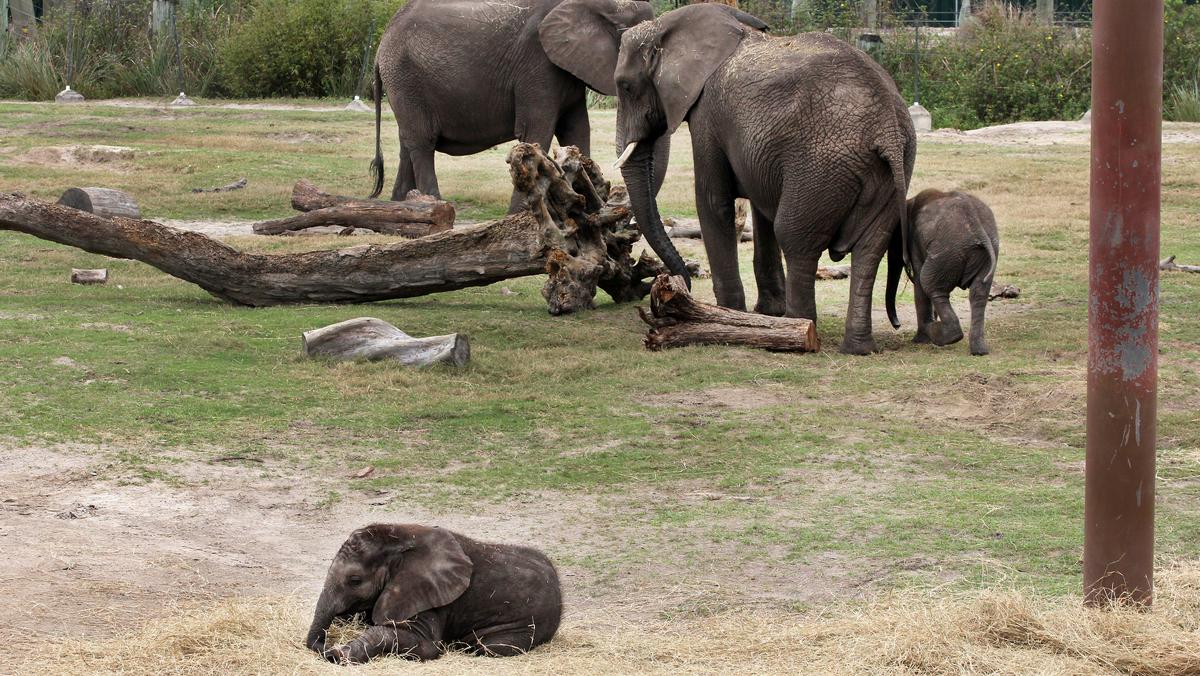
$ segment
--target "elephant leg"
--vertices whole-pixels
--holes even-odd
[[[556,125],[554,134],[561,146],[576,146],[583,155],[591,157],[590,142],[591,135],[590,124],[586,104],[586,96],[579,104],[563,112]]]
[[[949,292],[931,292],[930,296],[937,319],[931,325],[930,335],[934,344],[938,346],[946,346],[960,341],[963,337],[961,324],[949,301]]]
[[[970,288],[971,324],[969,343],[971,355],[979,356],[986,355],[990,351],[984,337],[985,316],[990,288],[990,281],[976,279]]]
[[[851,269],[850,296],[845,325],[845,333],[840,351],[846,354],[865,355],[878,351],[873,337],[871,310],[873,290],[879,264],[882,259],[884,251],[875,244],[873,240],[863,243],[854,248]]]
[[[395,626],[376,625],[369,628],[345,646],[336,647],[326,651],[325,656],[332,662],[365,663],[378,656],[392,654],[400,655],[413,660],[432,660],[440,656],[441,652],[435,642],[421,636],[414,632]]]
[[[427,147],[408,147],[409,156],[415,179],[416,187],[421,193],[441,199],[441,195],[435,170],[435,152],[433,146]],[[394,195],[394,199],[403,200],[405,195]]]
[[[782,316],[786,310],[785,277],[781,250],[775,235],[774,224],[752,205],[754,261],[754,266],[758,296],[754,311],[766,315]]]
[[[396,180],[392,194],[392,201],[402,201],[408,193],[408,192],[417,188],[416,180],[412,162],[409,154],[405,146],[401,144],[399,156],[399,166]]]
[[[716,300],[720,306],[742,311],[746,308],[743,284],[739,273],[738,252],[738,238],[735,226],[734,194],[732,172],[724,157],[715,157],[715,152],[710,150],[707,154],[696,158],[695,164],[697,208],[703,242],[709,264]]]
[[[932,304],[923,287],[920,283],[918,274],[914,286],[915,306],[916,310],[917,332],[913,340],[913,343],[926,344],[931,342],[930,327],[934,320]]]

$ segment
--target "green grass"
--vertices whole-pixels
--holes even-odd
[[[800,356],[711,347],[651,353],[641,348],[642,327],[631,306],[615,306],[601,294],[598,310],[574,316],[548,316],[536,277],[489,287],[358,307],[310,306],[255,309],[232,307],[138,262],[114,261],[13,233],[0,232],[0,436],[9,445],[96,443],[111,450],[115,474],[137,481],[183,482],[173,464],[235,453],[301,471],[368,462],[378,469],[369,480],[317,489],[323,505],[362,503],[376,491],[419,496],[422,504],[462,512],[550,495],[619,531],[639,534],[619,551],[581,545],[562,559],[609,577],[668,558],[684,573],[714,557],[784,566],[818,565],[832,555],[851,580],[975,586],[1001,579],[1050,593],[1077,592],[1080,571],[1086,351],[1087,155],[1085,146],[995,147],[922,141],[913,189],[967,187],[993,206],[1001,226],[1000,281],[1021,286],[1021,299],[992,304],[987,328],[993,355],[974,359],[963,344],[944,349],[911,345],[912,321],[897,333],[886,327],[879,283],[875,325],[882,353],[862,359],[838,355],[848,284],[822,281],[817,294],[824,353]],[[286,214],[291,184],[302,176],[335,193],[363,194],[373,145],[373,116],[295,111],[63,108],[0,104],[0,189],[52,200],[72,185],[107,185],[136,194],[148,218],[257,219]],[[1159,552],[1166,557],[1200,556],[1200,419],[1200,276],[1173,273],[1162,279],[1161,337]],[[380,317],[416,335],[464,332],[473,342],[469,368],[413,371],[385,364],[327,364],[299,356],[300,332],[363,314]],[[1200,262],[1200,185],[1194,180],[1196,145],[1165,147],[1163,250],[1185,262]],[[496,216],[506,208],[510,186],[500,147],[470,158],[438,157],[441,186],[466,220]],[[140,153],[128,166],[43,166],[20,159],[33,147],[76,143],[128,145]],[[662,201],[665,214],[693,214],[689,141],[680,133]],[[342,240],[242,240],[235,246],[275,251],[342,245]],[[596,159],[611,164],[612,112],[593,113]],[[108,267],[112,282],[99,288],[67,283],[71,268]],[[248,189],[224,195],[195,195],[188,188],[226,184],[246,175]],[[749,245],[743,245],[743,274],[753,298]],[[388,133],[389,173],[394,172],[395,140]],[[709,280],[698,280],[697,294],[711,298]],[[905,287],[902,302],[911,313],[911,288]]]

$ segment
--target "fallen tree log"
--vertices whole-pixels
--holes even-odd
[[[434,204],[427,202],[374,202],[360,201],[341,204],[304,213],[291,217],[257,223],[252,227],[254,234],[267,235],[278,235],[320,226],[329,226],[372,230],[381,234],[399,235],[412,238],[423,237],[436,233],[450,230],[453,225],[453,207],[444,202]],[[442,215],[435,216],[430,212],[439,205],[450,208],[448,223]]]
[[[714,344],[747,346],[775,351],[816,352],[821,348],[814,322],[806,319],[778,317],[738,311],[696,301],[690,294],[682,277],[661,274],[652,285],[650,313],[638,307],[639,316],[650,327],[644,342],[647,349],[656,350],[691,345]]]
[[[387,322],[372,317],[361,317],[302,333],[302,347],[305,355],[311,358],[325,358],[337,360],[363,360],[368,361],[393,360],[407,366],[426,366],[438,363],[446,363],[458,367],[466,365],[470,357],[469,341],[464,335],[453,334],[423,338],[414,338]]]
[[[592,307],[597,286],[619,302],[640,299],[650,290],[646,279],[662,271],[661,263],[645,257],[635,262],[630,252],[641,234],[631,226],[628,207],[606,204],[611,193],[597,166],[573,148],[562,149],[553,162],[534,144],[517,144],[507,158],[515,186],[525,194],[531,209],[496,221],[383,245],[361,245],[343,249],[272,255],[245,253],[202,234],[175,229],[151,221],[122,218],[106,219],[72,209],[12,195],[0,195],[0,229],[13,230],[110,257],[139,260],[200,287],[222,299],[251,307],[295,303],[357,303],[419,296],[548,272],[550,276],[543,290],[551,312],[558,314]]]
[[[667,233],[671,239],[703,239],[698,219],[685,219],[667,218],[669,229]],[[751,226],[743,219],[739,234],[739,241],[748,242],[753,240],[753,231]]]
[[[126,193],[115,189],[96,187],[68,188],[58,200],[58,204],[70,207],[106,218],[119,217],[140,218],[140,210],[135,200]]]
[[[231,183],[226,185],[214,188],[195,188],[190,191],[193,193],[219,193],[230,192],[243,189],[247,186],[247,179],[243,177]]]
[[[1176,256],[1173,255],[1160,262],[1159,269],[1165,271],[1178,271],[1196,273],[1200,273],[1200,266],[1196,265],[1183,265],[1175,263]]]

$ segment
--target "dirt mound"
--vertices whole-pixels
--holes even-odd
[[[118,165],[130,162],[138,155],[136,149],[120,146],[98,145],[72,145],[70,146],[45,146],[33,148],[18,156],[18,160],[43,166],[63,165],[68,166],[93,165],[103,164],[110,165]]]

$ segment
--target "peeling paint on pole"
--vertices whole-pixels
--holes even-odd
[[[1158,267],[1161,197],[1161,133],[1163,0],[1096,0],[1094,5],[1093,50],[1089,342],[1084,574],[1085,600],[1094,605],[1118,599],[1147,604],[1152,600],[1157,379],[1159,271]]]

